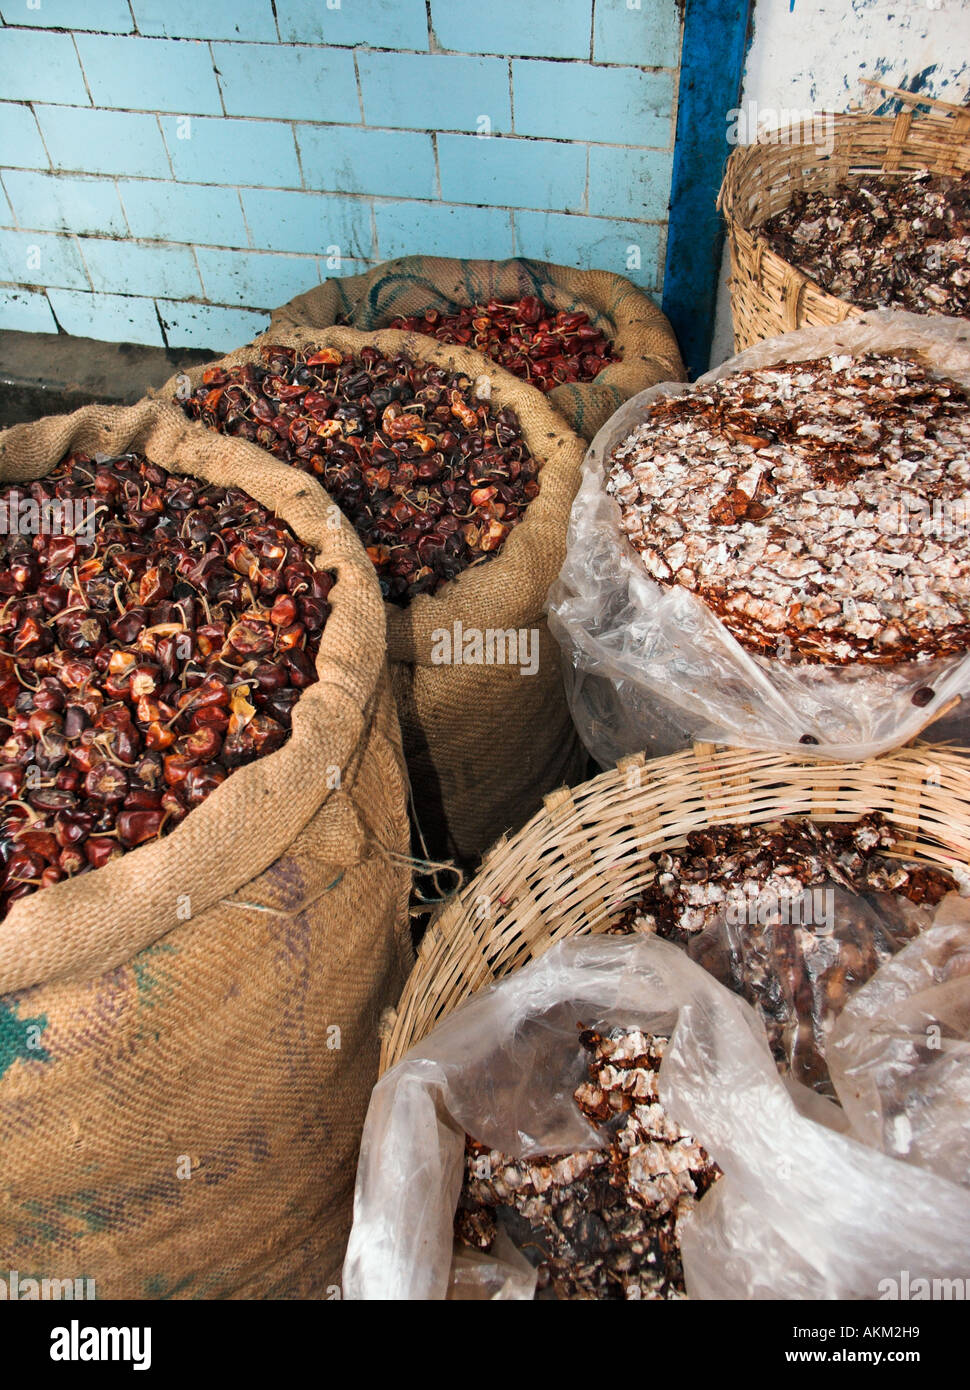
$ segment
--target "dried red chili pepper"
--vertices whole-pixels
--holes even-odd
[[[311,553],[276,518],[238,489],[221,489],[166,471],[134,454],[96,461],[78,453],[65,458],[44,478],[17,488],[38,500],[98,501],[95,524],[72,535],[0,536],[0,683],[4,738],[0,750],[0,914],[27,894],[107,863],[110,858],[165,833],[226,779],[230,769],[279,747],[287,735],[291,707],[317,676],[313,660],[327,616],[333,576],[313,570]],[[206,384],[225,401],[232,386],[226,374]],[[225,737],[235,711],[241,711],[234,743]],[[277,376],[291,369],[286,355],[272,363]]]
[[[608,364],[621,360],[609,338],[580,311],[556,311],[543,305],[535,296],[526,296],[510,304],[495,299],[461,308],[446,316],[432,309],[423,315],[399,316],[390,321],[389,328],[427,334],[438,341],[471,347],[487,356],[545,393],[562,384],[592,381]]]
[[[522,438],[517,418],[509,409],[496,412],[475,394],[474,382],[445,368],[363,348],[357,358],[346,358],[334,348],[302,352],[269,344],[261,348],[261,362],[225,368],[229,382],[247,387],[231,414],[210,408],[205,384],[182,404],[187,414],[216,430],[233,434],[241,424],[252,427],[247,435],[285,461],[315,475],[355,525],[377,570],[385,597],[403,606],[417,593],[433,591],[471,565],[488,560],[496,553],[539,491],[539,468]],[[280,632],[269,637],[247,618],[225,637],[232,652],[258,658],[291,642],[303,642],[326,618],[330,580],[320,583],[305,566],[306,589],[293,582],[293,562],[254,544],[231,544],[230,564],[266,597],[275,596],[272,621]],[[541,331],[545,345],[551,343],[559,361],[565,341],[556,315]],[[289,601],[312,589],[306,605],[290,616]],[[322,609],[308,605],[310,596],[323,602]],[[210,636],[200,630],[200,650]],[[274,587],[279,575],[286,593]]]

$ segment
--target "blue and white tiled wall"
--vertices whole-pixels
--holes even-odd
[[[266,311],[332,274],[352,274],[389,257],[414,253],[502,258],[516,254],[619,271],[650,290],[660,290],[671,174],[681,27],[676,0],[319,0],[0,0],[0,328],[67,333],[156,345],[230,348],[266,327]]]

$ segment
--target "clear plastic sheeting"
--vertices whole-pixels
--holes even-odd
[[[856,993],[838,1019],[829,1040],[829,1068],[855,1135],[885,1152],[970,1188],[970,904],[953,894],[942,901],[932,928],[913,941]]]
[[[970,713],[954,712],[956,698],[970,693],[970,656],[959,656],[883,667],[798,663],[752,655],[736,640],[701,599],[681,586],[663,587],[654,581],[621,531],[619,506],[605,491],[606,464],[613,449],[633,432],[656,399],[692,390],[686,383],[653,386],[624,404],[594,438],[584,461],[581,485],[571,513],[566,559],[547,600],[548,623],[562,650],[566,686],[574,721],[587,748],[603,767],[640,750],[654,756],[678,751],[696,740],[805,754],[808,740],[812,754],[840,760],[860,760],[905,744],[945,710],[949,711],[933,728],[933,737],[970,740]],[[874,310],[849,323],[801,330],[754,346],[699,379],[699,387],[744,370],[840,353],[887,352],[916,355],[927,368],[970,388],[970,324],[963,320]],[[911,703],[916,689],[933,689],[933,702],[922,707]]]
[[[934,922],[934,907],[916,905],[889,892],[862,896],[830,880],[779,899],[771,890],[751,898],[738,892],[728,907],[719,909],[703,929],[688,937],[681,948],[716,979],[747,1000],[763,1020],[775,1059],[797,1082],[827,1096],[834,1092],[826,1063],[828,1035],[851,995],[914,936]]]
[[[672,1036],[659,1075],[659,1100],[674,1121],[691,1131],[721,1167],[725,1175],[679,1225],[688,1295],[697,1298],[879,1298],[904,1269],[911,1279],[965,1277],[970,1238],[970,1192],[955,1183],[880,1152],[839,1131],[829,1103],[780,1079],[756,1014],[673,945],[654,938],[575,937],[550,948],[539,960],[472,997],[383,1077],[373,1094],[363,1134],[352,1231],[344,1271],[344,1295],[356,1299],[528,1298],[532,1288],[502,1253],[500,1270],[462,1250],[453,1265],[452,1221],[462,1184],[464,1133],[518,1158],[606,1145],[602,1136],[588,1125],[571,1096],[586,1067],[576,1025],[636,1027]],[[944,1101],[935,1122],[949,1123]]]

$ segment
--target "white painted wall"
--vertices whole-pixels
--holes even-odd
[[[873,110],[882,98],[861,84],[863,77],[884,81],[893,86],[910,86],[918,73],[926,76],[919,89],[959,105],[970,98],[970,0],[823,0],[756,0],[753,38],[746,65],[741,103],[754,102],[770,126],[772,111],[805,109],[843,111],[855,106]],[[711,360],[714,367],[733,352],[727,279],[728,253],[725,246]]]

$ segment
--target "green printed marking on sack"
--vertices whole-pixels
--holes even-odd
[[[51,1056],[41,1044],[41,1036],[49,1023],[46,1015],[23,1019],[17,1017],[17,1005],[0,999],[0,1079],[17,1060],[49,1062]]]
[[[190,1290],[196,1282],[195,1276],[187,1276],[180,1279],[171,1279],[161,1274],[154,1274],[145,1281],[144,1287],[145,1297],[154,1300],[164,1300],[171,1299]]]
[[[88,1234],[98,1235],[108,1228],[110,1213],[104,1204],[105,1200],[95,1188],[63,1195],[48,1200],[36,1198],[23,1202],[20,1209],[32,1220],[34,1233],[44,1242],[56,1244]]]
[[[158,955],[178,955],[176,947],[168,943],[155,943],[141,952],[133,959],[132,964],[140,1005],[151,1008],[170,999],[174,991],[175,981],[170,972],[159,968]]]

